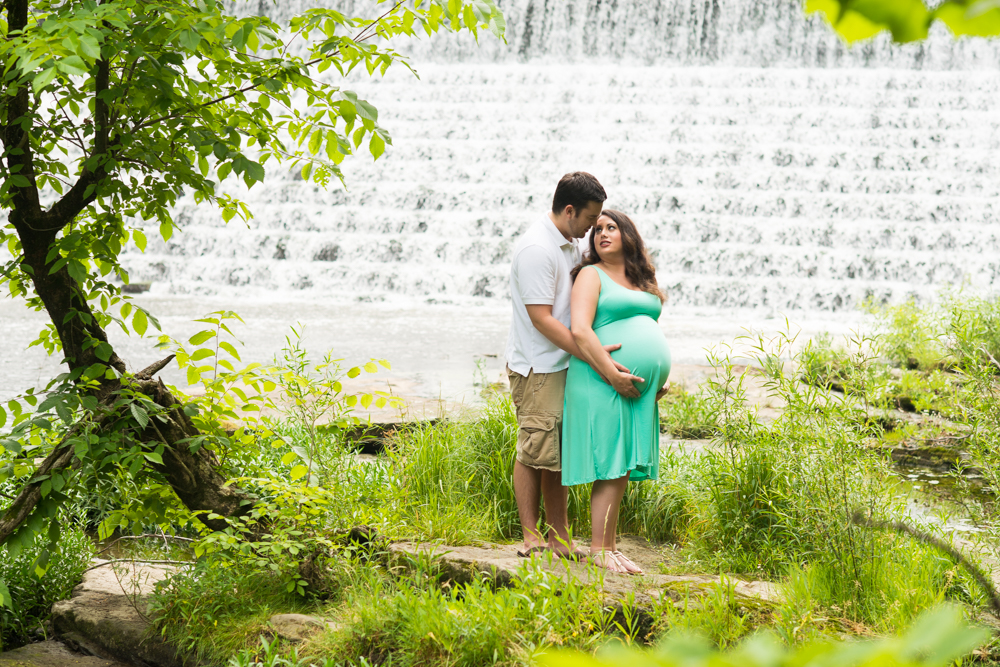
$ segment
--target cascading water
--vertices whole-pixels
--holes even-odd
[[[363,154],[345,162],[348,189],[323,190],[276,169],[263,185],[243,194],[256,215],[248,227],[223,224],[214,209],[184,201],[175,212],[184,232],[126,260],[134,281],[152,281],[153,292],[231,296],[293,293],[367,301],[396,296],[429,303],[506,299],[510,250],[520,231],[547,211],[555,181],[566,171],[581,169],[595,173],[611,195],[607,205],[634,215],[655,257],[659,276],[675,305],[846,310],[868,295],[880,300],[930,296],[944,284],[966,281],[989,290],[998,278],[998,216],[997,46],[983,40],[954,41],[941,28],[926,44],[896,47],[882,39],[848,50],[817,17],[805,18],[797,1],[725,0],[627,2],[519,0],[502,4],[508,19],[508,46],[484,34],[479,47],[468,37],[448,35],[406,45],[422,78],[418,80],[400,67],[382,79],[352,78],[348,85],[375,103],[395,143],[375,165]],[[304,7],[292,2],[267,10],[288,15]]]

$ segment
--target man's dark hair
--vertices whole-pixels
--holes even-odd
[[[590,202],[603,203],[607,198],[605,190],[594,176],[585,172],[573,172],[565,175],[558,182],[553,199],[552,210],[555,214],[560,214],[567,205],[572,206],[577,214]]]

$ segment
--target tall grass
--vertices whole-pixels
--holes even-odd
[[[445,422],[400,432],[389,444],[389,459],[393,478],[390,482],[396,505],[404,510],[403,522],[429,529],[431,538],[448,534],[458,539],[514,540],[521,537],[521,529],[512,480],[516,451],[517,424],[513,405],[508,396],[497,396],[490,401],[476,418],[470,421]],[[660,481],[629,484],[622,506],[619,528],[622,532],[640,535],[659,542],[680,538],[689,514],[682,482],[684,469],[678,456],[664,451],[660,469],[667,472]],[[571,488],[568,507],[572,530],[575,536],[590,536],[590,485],[581,485]]]

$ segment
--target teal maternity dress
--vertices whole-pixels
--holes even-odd
[[[631,399],[622,397],[585,362],[571,357],[566,381],[562,437],[562,484],[566,486],[619,478],[629,471],[631,481],[657,479],[659,458],[659,418],[655,395],[666,382],[671,366],[670,352],[664,335],[657,322],[661,309],[660,299],[647,292],[631,290],[618,284],[596,266],[582,270],[597,270],[601,281],[601,290],[592,327],[603,345],[619,343],[623,346],[610,354],[613,359],[644,379],[646,383],[636,384],[641,396]]]

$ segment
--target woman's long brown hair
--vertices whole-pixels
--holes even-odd
[[[666,298],[664,293],[659,289],[655,275],[655,269],[645,248],[644,243],[635,225],[629,217],[620,211],[610,209],[602,211],[602,216],[607,216],[618,226],[621,236],[626,278],[639,289],[657,296],[662,303]],[[596,251],[596,227],[590,231],[589,242],[589,253],[578,266],[572,269],[571,276],[574,282],[581,269],[598,263],[602,260]]]

